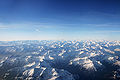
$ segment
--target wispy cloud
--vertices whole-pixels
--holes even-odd
[[[9,23],[11,24],[0,23],[0,29],[4,29],[3,28],[5,29],[12,28],[53,28],[57,26],[46,23],[37,23],[31,22],[27,22],[25,23]]]
[[[89,26],[100,27],[120,27],[120,24],[118,23],[107,23],[103,24],[85,24]]]
[[[35,29],[36,32],[41,32],[41,30],[39,29]]]
[[[0,29],[4,29],[15,28],[19,28],[23,26],[25,26],[25,24],[10,24],[0,23]]]
[[[120,33],[120,30],[116,31],[118,30],[105,30],[103,31],[92,31],[92,33]]]

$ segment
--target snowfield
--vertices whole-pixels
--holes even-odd
[[[28,40],[26,41],[0,41],[0,80],[120,80],[120,41],[95,40],[81,41],[75,40],[72,41],[68,40],[40,40],[42,41],[34,40]]]

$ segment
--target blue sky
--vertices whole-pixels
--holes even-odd
[[[120,0],[0,0],[0,40],[59,40],[64,39],[64,40],[68,39],[73,40],[73,39],[84,40],[92,39],[94,40],[99,39],[116,40],[120,40]]]

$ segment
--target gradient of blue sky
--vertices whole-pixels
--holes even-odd
[[[33,40],[58,39],[81,39],[79,40],[88,39],[101,39],[116,40],[120,40],[120,0],[0,0],[0,40]]]

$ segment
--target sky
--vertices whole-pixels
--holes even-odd
[[[0,41],[17,40],[92,40],[97,40],[101,39],[108,40],[120,40],[120,0],[0,0]]]

